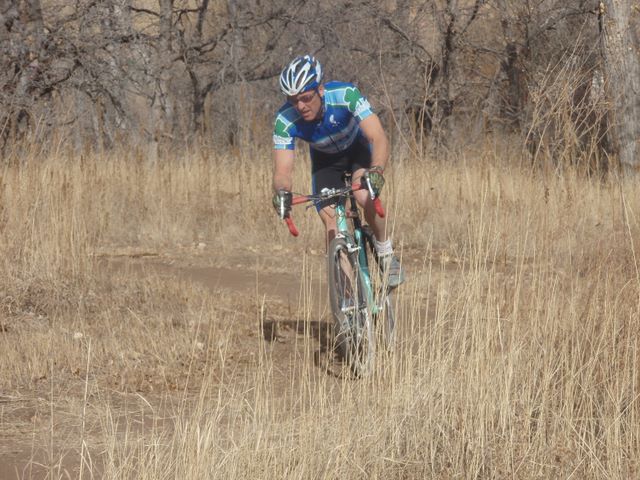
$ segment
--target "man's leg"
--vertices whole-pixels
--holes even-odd
[[[325,188],[340,188],[344,186],[343,175],[349,164],[347,156],[341,155],[330,155],[310,149],[312,164],[312,190],[315,195],[320,192]],[[316,207],[319,215],[325,227],[325,248],[327,249],[332,239],[335,237],[337,230],[334,205],[324,205]]]
[[[404,282],[404,274],[399,261],[394,254],[391,239],[387,237],[386,226],[386,221],[387,217],[383,218],[379,217],[376,213],[374,203],[367,190],[361,190],[354,193],[357,202],[363,209],[366,222],[371,226],[375,237],[375,244],[376,252],[380,260],[380,265],[384,274],[388,276],[388,286],[393,289]],[[353,183],[357,184],[361,183],[361,178],[366,169],[358,169],[353,174]]]
[[[379,217],[376,213],[373,200],[371,200],[369,192],[366,190],[361,190],[353,193],[357,202],[362,208],[364,212],[364,216],[367,223],[371,227],[376,238],[380,242],[384,242],[387,240],[386,225],[386,217],[384,218]],[[366,169],[358,169],[353,174],[353,184],[360,184],[364,173]]]
[[[335,208],[331,206],[328,206],[323,208],[318,212],[323,223],[325,227],[325,240],[326,238],[325,250],[327,250],[331,241],[336,235],[337,228],[336,224],[335,213]]]

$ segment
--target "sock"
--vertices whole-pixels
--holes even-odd
[[[387,239],[387,240],[383,242],[379,242],[378,240],[375,240],[375,248],[377,253],[379,257],[381,257],[394,254],[393,253],[393,249],[392,244],[390,239]]]

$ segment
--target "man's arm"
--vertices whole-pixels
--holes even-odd
[[[282,190],[291,191],[292,187],[292,176],[294,161],[294,150],[286,149],[273,149],[273,156],[274,163],[273,174],[273,187],[275,191]]]
[[[371,145],[372,149],[372,166],[378,166],[384,168],[386,167],[389,157],[390,152],[389,143],[379,118],[376,114],[371,114],[361,121],[359,125],[363,133]]]

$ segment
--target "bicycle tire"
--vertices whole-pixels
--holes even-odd
[[[375,237],[372,230],[369,225],[363,225],[362,230],[365,246],[366,244],[369,270],[376,301],[378,305],[378,312],[374,317],[376,328],[383,345],[387,351],[393,351],[396,343],[396,321],[392,291],[385,287],[382,283],[382,277],[379,268],[379,260],[376,253],[374,241]]]
[[[344,238],[335,238],[330,242],[327,259],[329,292],[331,309],[334,317],[334,336],[336,348],[341,357],[348,363],[354,373],[359,376],[367,375],[372,371],[375,361],[375,330],[371,316],[361,278],[356,250],[349,251],[350,241]]]

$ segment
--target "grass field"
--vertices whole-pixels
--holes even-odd
[[[591,178],[571,170],[537,169],[509,160],[505,149],[486,148],[445,161],[396,157],[384,195],[397,252],[405,264],[408,280],[398,292],[399,344],[394,356],[382,360],[375,376],[355,380],[340,368],[330,351],[330,316],[326,309],[321,226],[314,213],[300,209],[294,212],[302,237],[292,239],[270,210],[270,153],[223,155],[197,151],[150,165],[136,152],[108,155],[34,155],[0,166],[0,478],[206,479],[211,478],[472,478],[636,478],[640,475],[639,338],[640,324],[640,196],[633,180]],[[309,176],[306,158],[299,158],[295,190],[306,192]]]

